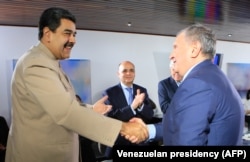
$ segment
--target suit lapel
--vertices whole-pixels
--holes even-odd
[[[122,105],[128,105],[127,100],[122,88],[121,84],[118,84],[117,89],[118,92],[117,93],[119,99]]]
[[[71,83],[69,78],[68,77],[64,72],[60,65],[60,62],[59,65],[59,70],[58,71],[59,77],[66,91],[74,91],[74,89]]]

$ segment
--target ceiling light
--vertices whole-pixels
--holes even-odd
[[[129,22],[127,24],[128,27],[132,26],[132,24],[133,23]]]
[[[231,37],[232,35],[233,34],[228,34],[228,37]]]

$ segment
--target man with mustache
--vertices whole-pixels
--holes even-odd
[[[52,7],[44,11],[40,17],[39,28],[39,43],[30,49],[18,59],[12,78],[11,84],[12,118],[8,139],[6,155],[6,162],[78,162],[79,152],[79,145],[78,134],[85,137],[109,146],[113,146],[115,141],[119,134],[123,135],[133,142],[137,143],[145,140],[148,136],[147,128],[142,121],[125,123],[105,116],[93,111],[99,109],[107,112],[111,109],[111,105],[104,105],[107,95],[102,98],[93,105],[81,104],[76,100],[74,88],[60,67],[59,61],[70,57],[71,50],[76,42],[76,19],[70,12],[62,8]]]

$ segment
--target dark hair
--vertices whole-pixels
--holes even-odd
[[[75,23],[76,23],[76,19],[74,15],[69,12],[69,11],[62,8],[55,7],[51,7],[51,8],[46,9],[42,14],[39,21],[39,33],[38,38],[40,41],[43,36],[43,31],[44,27],[48,27],[51,31],[55,32],[56,29],[60,26],[61,20],[62,19],[66,19],[70,20]]]
[[[248,90],[246,95],[246,99],[249,100],[250,98],[250,90]]]

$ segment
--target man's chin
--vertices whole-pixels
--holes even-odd
[[[70,54],[65,55],[67,54],[63,55],[62,58],[62,59],[66,59],[70,58]]]

